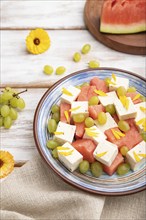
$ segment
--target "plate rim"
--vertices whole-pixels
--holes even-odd
[[[121,192],[105,192],[97,190],[86,188],[77,184],[78,183],[73,182],[67,178],[56,169],[55,168],[50,162],[47,158],[41,147],[37,134],[37,125],[39,112],[44,101],[50,92],[63,81],[71,77],[79,74],[85,72],[89,72],[89,74],[93,71],[100,70],[117,71],[125,73],[136,77],[146,82],[146,79],[143,77],[138,75],[138,74],[122,69],[107,67],[102,67],[98,68],[91,69],[85,69],[74,72],[64,77],[59,80],[48,89],[47,90],[41,98],[36,108],[33,120],[33,135],[35,143],[36,146],[39,153],[43,159],[51,168],[54,172],[56,174],[64,181],[67,183],[68,183],[74,187],[75,187],[89,193],[89,192],[94,194],[108,196],[119,196],[129,195],[135,193],[137,193],[146,189],[146,185],[143,186],[132,190]]]

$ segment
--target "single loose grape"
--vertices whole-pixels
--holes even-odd
[[[16,108],[17,108],[17,100],[19,100],[15,97],[13,97],[10,101],[10,103],[11,107]]]
[[[56,75],[62,75],[66,70],[66,68],[62,66],[59,66],[56,70]]]
[[[88,127],[88,128],[93,126],[94,125],[94,121],[91,117],[87,117],[85,120],[85,126]]]
[[[129,124],[125,121],[121,120],[118,122],[118,126],[120,130],[125,132],[129,130],[130,128]]]
[[[89,65],[90,68],[98,68],[100,65],[99,61],[91,60],[88,65]]]
[[[79,169],[80,173],[84,174],[88,172],[87,171],[89,170],[90,165],[88,161],[87,160],[83,160],[79,165]]]
[[[126,91],[125,87],[121,86],[117,88],[117,92],[118,96],[124,96],[125,95],[127,91]]]
[[[56,148],[58,146],[59,146],[58,142],[57,142],[53,140],[48,140],[47,143],[47,147],[52,150]]]
[[[58,148],[53,149],[52,154],[52,155],[56,160],[58,158],[58,154],[57,149]]]
[[[79,114],[73,115],[73,121],[79,123],[83,122],[85,119],[85,118],[84,114],[80,113]]]
[[[93,176],[98,177],[102,175],[102,170],[103,172],[102,166],[99,162],[95,161],[97,162],[93,162],[91,165],[91,172]]]
[[[56,122],[58,123],[60,120],[60,113],[59,112],[55,112],[54,114],[53,112],[52,118],[55,119]]]
[[[136,92],[136,88],[134,87],[129,87],[127,91],[128,92]]]
[[[108,104],[110,105],[107,105],[105,109],[106,109],[106,112],[108,112],[112,115],[115,114],[116,110],[115,111],[115,106],[112,104]]]
[[[2,99],[5,101],[7,101],[13,98],[13,93],[11,92],[4,92],[2,95]]]
[[[43,70],[45,74],[50,75],[52,74],[54,70],[53,71],[53,67],[49,65],[45,65],[44,68],[44,70]]]
[[[120,148],[120,151],[123,156],[127,156],[126,155],[129,150],[127,146],[124,146]]]
[[[101,125],[105,124],[107,120],[107,116],[106,116],[105,112],[100,112],[98,115],[98,119],[97,119],[99,124]]]
[[[81,59],[81,54],[78,52],[77,52],[73,55],[73,59],[75,62],[79,62]]]
[[[89,44],[85,44],[82,48],[81,52],[83,53],[81,54],[87,54],[91,49],[91,45]]]
[[[128,173],[130,169],[130,165],[126,163],[122,163],[124,164],[120,164],[117,169],[117,174],[120,175],[124,175]]]
[[[25,107],[25,102],[22,98],[18,98],[20,99],[17,99],[17,107],[20,109],[24,109]]]
[[[48,124],[48,129],[49,133],[54,133],[56,131],[57,125],[56,121],[53,119],[49,119]]]
[[[0,117],[0,127],[2,127],[4,122],[4,119],[1,115]]]
[[[146,132],[144,131],[142,131],[141,134],[142,137],[145,142],[146,142]]]
[[[89,100],[89,105],[97,105],[99,102],[99,98],[96,96],[92,96]]]
[[[12,120],[16,120],[18,116],[18,114],[16,110],[14,108],[10,108],[9,116],[10,116]]]
[[[4,126],[7,130],[8,129],[10,128],[12,124],[12,120],[10,116],[8,116],[4,118]]]
[[[3,117],[7,117],[9,115],[10,109],[8,105],[3,105],[1,108],[1,114]]]
[[[60,111],[60,107],[57,105],[53,105],[51,109],[51,112],[54,113],[59,112]]]

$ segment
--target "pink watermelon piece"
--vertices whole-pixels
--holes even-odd
[[[74,123],[76,126],[75,139],[78,140],[76,139],[81,139],[83,137],[85,129],[85,123],[84,122],[80,123],[75,123],[77,122]]]
[[[81,140],[77,140],[72,143],[72,146],[79,152],[83,155],[83,159],[88,161],[90,163],[94,162],[95,160],[93,156],[93,153],[96,147],[96,146],[93,141],[86,139],[79,139]]]
[[[65,122],[63,123],[68,123],[64,113],[66,111],[68,111],[69,117],[69,124],[71,119],[69,110],[71,109],[71,105],[67,103],[61,103],[60,106],[60,121]]]
[[[112,176],[113,174],[117,169],[120,164],[124,162],[124,159],[122,155],[120,154],[122,153],[118,153],[118,154],[115,159],[111,165],[112,166],[107,167],[109,166],[103,165],[103,169],[105,173],[106,172],[108,175]]]
[[[88,101],[88,94],[90,87],[91,86],[83,86],[81,89],[81,91],[77,99],[77,101]]]
[[[105,112],[105,109],[103,105],[101,104],[97,105],[89,106],[88,111],[89,109],[89,116],[93,118],[94,120],[97,119],[99,113],[101,112]]]
[[[134,98],[138,93],[136,92],[128,92],[130,93],[126,93],[126,96],[131,98],[134,104],[137,104],[142,102],[143,101],[139,98],[135,100],[133,100]]]
[[[146,31],[146,1],[144,0],[107,0],[105,1],[104,1],[101,13],[101,17],[100,30],[102,32],[116,34],[124,34],[135,33],[139,32]]]
[[[94,77],[90,82],[91,87],[92,86],[96,86],[96,87],[97,90],[101,90],[106,93],[106,92],[110,91],[109,90],[104,80],[99,79],[98,77]]]
[[[91,97],[95,96],[99,96],[93,91],[96,89],[96,86],[90,86],[88,93],[88,101]]]

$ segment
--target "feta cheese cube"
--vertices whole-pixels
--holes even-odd
[[[146,142],[144,141],[143,141],[137,145],[129,151],[127,152],[126,157],[130,165],[132,170],[134,171],[139,169],[146,161]]]
[[[82,163],[83,157],[70,143],[66,143],[61,147],[57,147],[58,159],[59,157],[60,162],[68,169],[72,172],[77,169],[80,163],[81,161]]]
[[[101,104],[105,107],[110,104],[114,104],[114,103],[118,98],[118,97],[115,91],[110,92],[106,93],[108,95],[106,96],[98,96],[99,99]]]
[[[64,144],[66,142],[72,143],[74,136],[76,128],[76,126],[67,124],[63,122],[60,121],[58,124],[54,137],[54,139],[60,143],[60,144]]]
[[[116,103],[114,103],[117,114],[120,120],[124,120],[132,118],[135,118],[137,114],[136,108],[135,107],[130,97],[126,98],[129,100],[129,105],[128,109],[125,108],[122,103],[119,99],[114,102]]]
[[[71,116],[78,114],[80,114],[80,113],[85,115],[85,117],[88,117],[89,116],[88,107],[88,102],[86,101],[74,101],[73,103],[72,101],[71,108],[72,112],[71,110]]]
[[[117,123],[115,121],[109,113],[107,113],[109,112],[105,113],[107,117],[107,120],[105,124],[104,125],[100,125],[96,119],[95,122],[95,123],[98,129],[102,131],[103,133],[107,130],[111,128],[113,128],[118,127]]]
[[[95,159],[100,162],[104,164],[105,165],[110,166],[116,157],[118,153],[118,149],[117,145],[114,144],[108,141],[104,140],[102,140],[98,145],[93,153]]]
[[[78,96],[81,91],[81,90],[71,85],[67,88],[65,88],[69,94],[65,93],[64,92],[61,96],[61,101],[64,102],[71,104],[72,102],[76,100]]]
[[[145,118],[146,121],[146,102],[140,102],[142,103],[135,104],[136,112],[137,110],[137,115],[135,119],[135,121],[136,123]],[[144,128],[142,124],[138,124],[137,127],[138,125],[139,130],[143,130],[143,128]]]
[[[109,84],[109,91],[113,91],[117,90],[118,87],[122,86],[127,90],[129,86],[129,80],[127,78],[117,77],[116,75],[116,79],[115,81],[112,77],[111,80],[111,82],[114,84]]]
[[[85,132],[83,138],[86,139],[91,139],[92,140],[97,144],[101,141],[106,139],[107,138],[106,135],[95,126],[91,126],[93,127],[87,128],[86,127]]]

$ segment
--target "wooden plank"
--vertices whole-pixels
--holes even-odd
[[[60,79],[66,75],[79,70],[88,68],[88,62],[93,59],[98,59],[100,62],[102,67],[112,67],[119,68],[127,70],[132,71],[142,76],[145,76],[145,57],[141,56],[131,55],[118,52],[110,49],[100,43],[93,38],[88,31],[84,30],[73,31],[69,30],[63,31],[47,31],[50,35],[51,39],[51,47],[46,53],[38,55],[34,55],[27,53],[25,45],[25,39],[29,31],[1,31],[1,55],[2,53],[1,62],[1,80],[2,86],[8,85],[28,88],[32,87],[41,88],[47,88]],[[50,76],[43,74],[43,67],[47,64],[51,65],[55,68],[61,65],[65,66],[67,70],[65,74],[61,76],[57,76],[54,74]],[[91,43],[92,49],[90,53],[86,55],[82,55],[82,60],[78,63],[73,62],[72,57],[75,52],[80,50],[85,43]]]
[[[1,4],[1,28],[4,29],[33,29],[39,27],[47,29],[85,29],[85,25],[83,19],[83,13],[85,2],[85,0],[71,0],[73,1],[67,0],[48,0],[50,1],[44,0],[26,0],[28,1],[20,0],[10,0],[8,1],[2,1]]]

